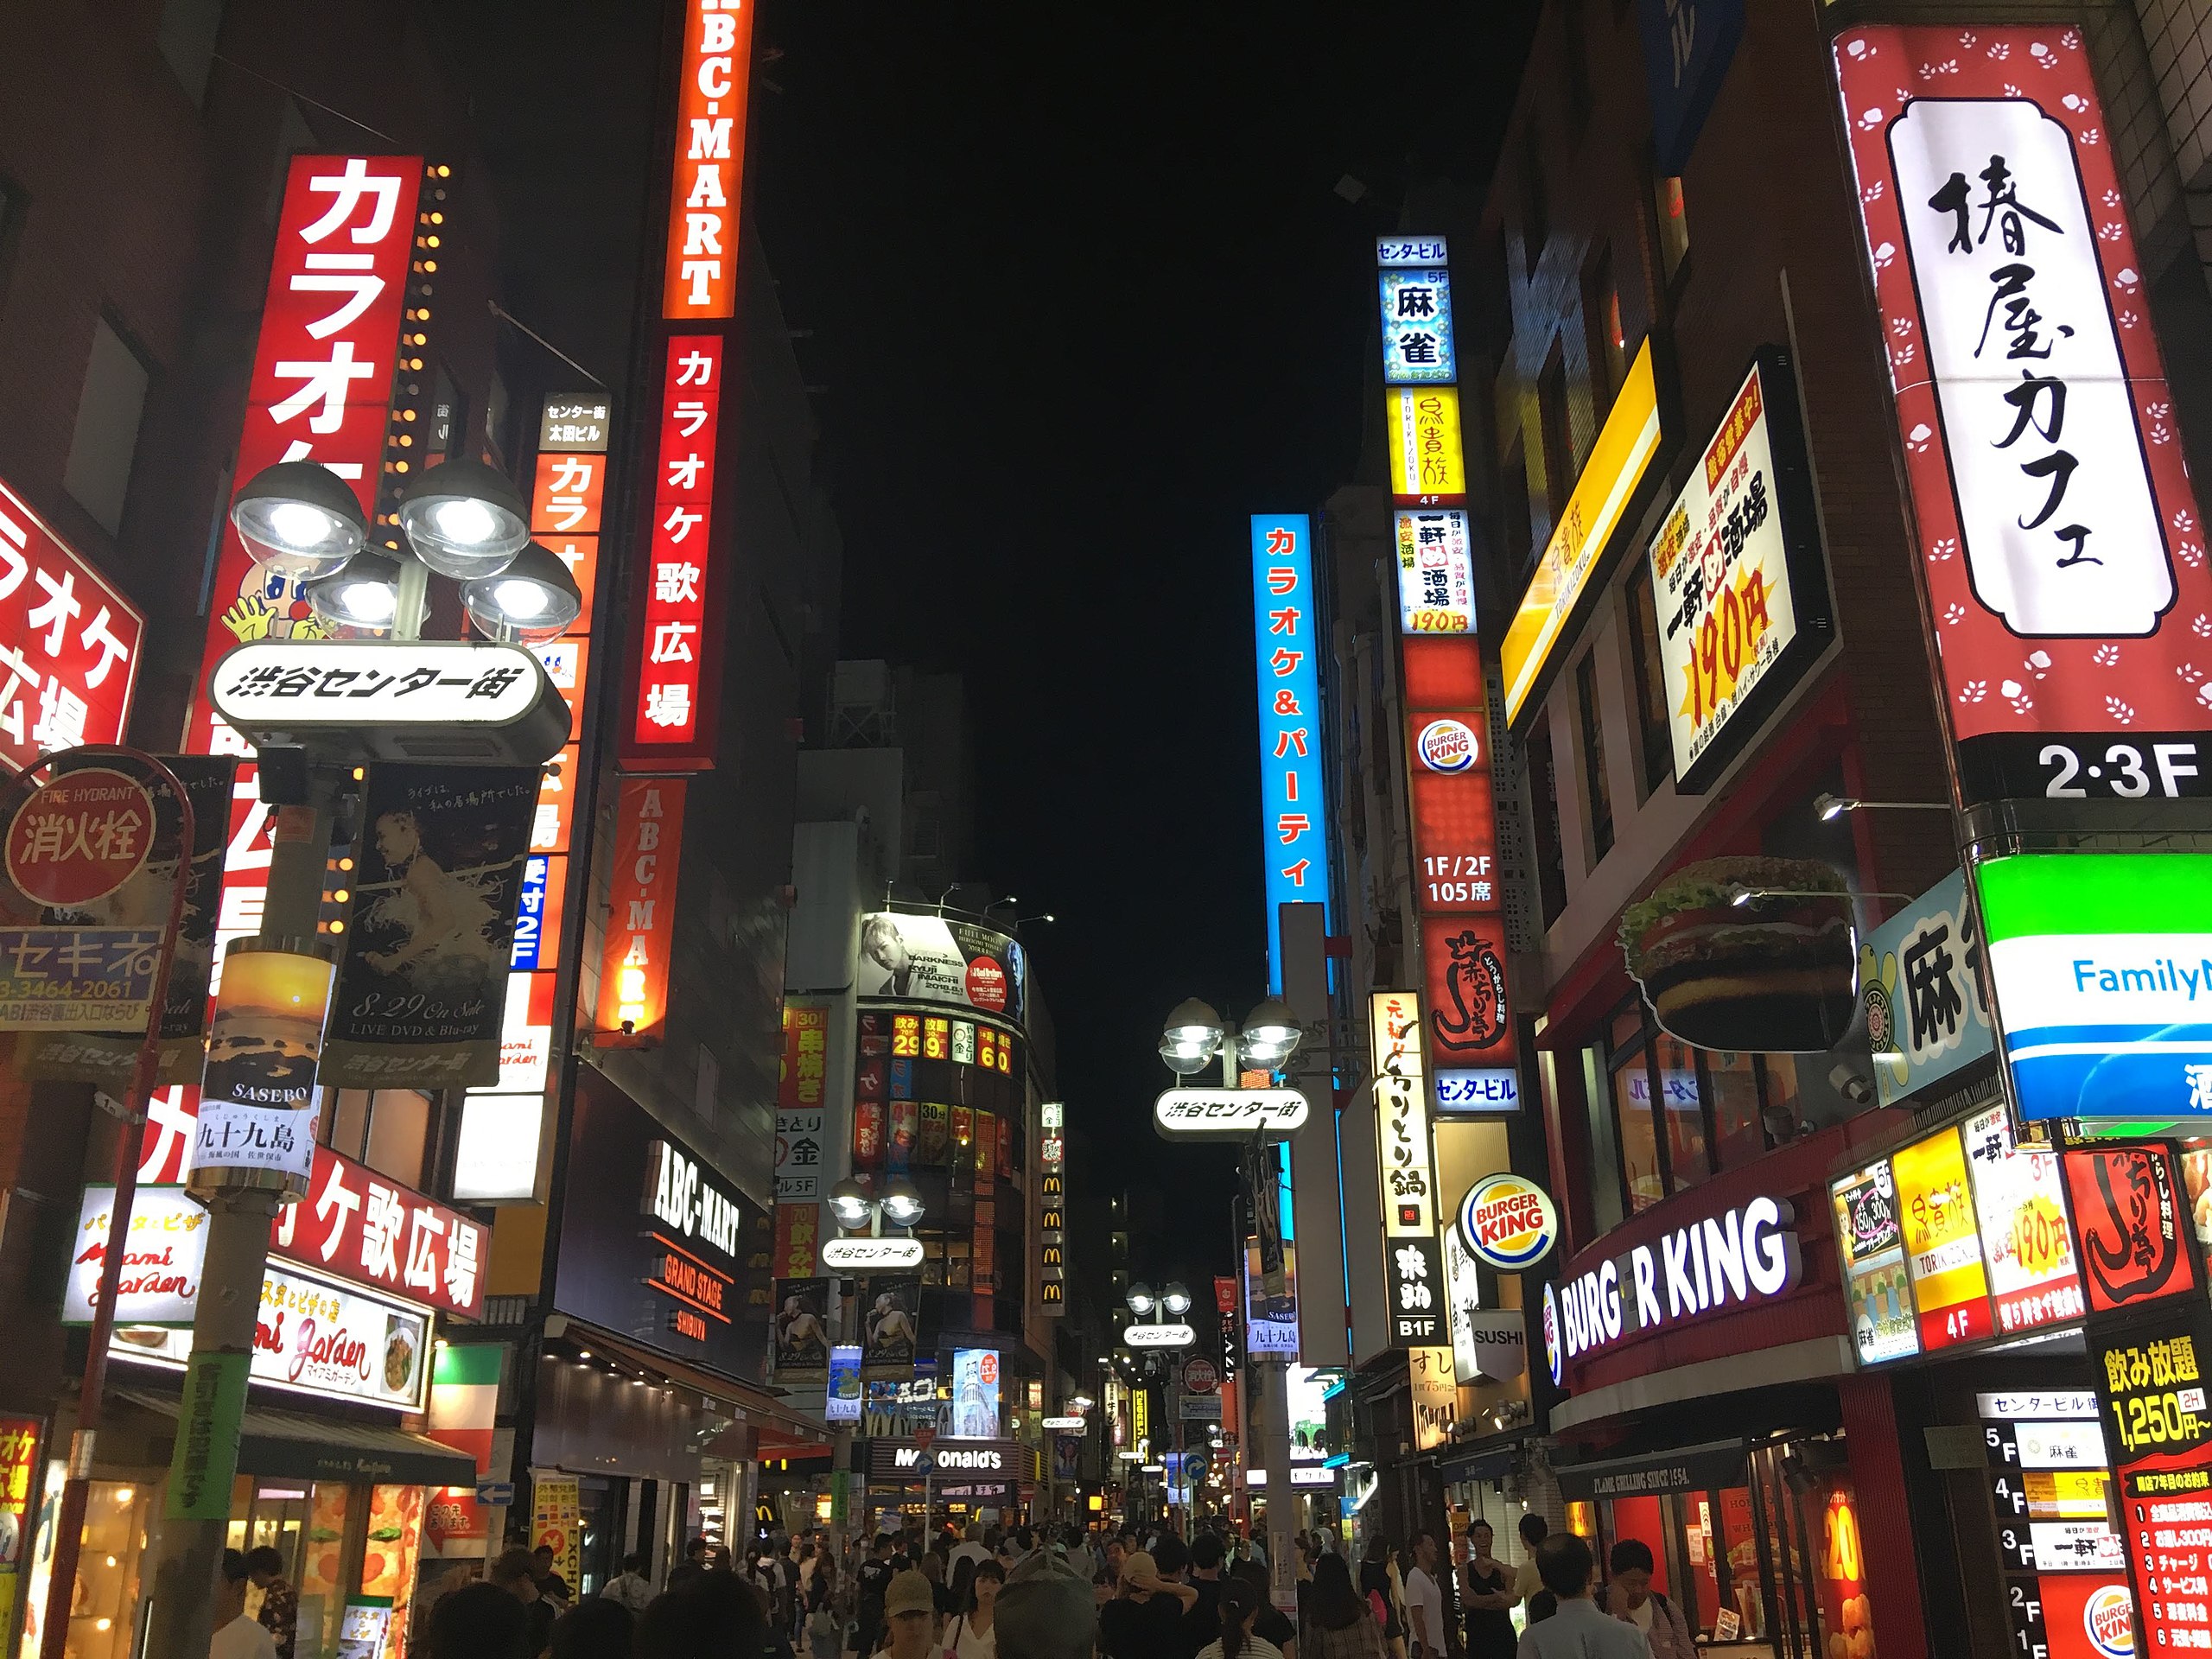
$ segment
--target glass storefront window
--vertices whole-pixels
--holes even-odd
[[[1768,1149],[1762,1118],[1757,1060],[1750,1054],[1712,1051],[1705,1054],[1707,1090],[1713,1104],[1715,1163],[1721,1169],[1738,1166]]]
[[[143,1554],[146,1546],[153,1493],[149,1487],[96,1480],[90,1486],[66,1648],[73,1659],[124,1659],[130,1652]]]
[[[1662,1033],[1656,1040],[1660,1076],[1669,1173],[1669,1191],[1681,1192],[1711,1174],[1704,1100],[1700,1096],[1698,1054],[1673,1038]]]
[[[1784,1140],[1796,1122],[1797,1079],[1791,1056],[1695,1051],[1658,1028],[1639,998],[1618,1008],[1606,1032],[1613,1136],[1623,1197],[1632,1213],[1648,1208],[1668,1193],[1684,1191],[1719,1170],[1739,1166],[1770,1149],[1777,1124]]]
[[[1640,1212],[1658,1202],[1666,1193],[1660,1163],[1659,1140],[1650,1103],[1649,1073],[1638,1047],[1627,1062],[1615,1064],[1612,1077],[1621,1182],[1631,1212]]]

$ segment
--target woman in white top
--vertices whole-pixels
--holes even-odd
[[[1282,1659],[1281,1650],[1272,1643],[1252,1633],[1259,1606],[1258,1591],[1245,1580],[1225,1575],[1221,1579],[1217,1603],[1220,1635],[1199,1650],[1195,1659]]]
[[[1005,1577],[1005,1569],[995,1560],[986,1559],[975,1565],[965,1607],[945,1630],[944,1652],[946,1659],[995,1659],[995,1602]]]

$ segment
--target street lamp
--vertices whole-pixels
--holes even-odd
[[[1208,1004],[1193,997],[1184,1001],[1173,1011],[1166,1022],[1159,1051],[1166,1065],[1179,1075],[1196,1075],[1215,1061],[1227,1034],[1220,1017]]]
[[[1166,1312],[1172,1318],[1179,1319],[1189,1311],[1192,1305],[1192,1298],[1186,1288],[1179,1281],[1171,1281],[1163,1293],[1160,1300]]]
[[[1236,1040],[1240,1059],[1248,1066],[1273,1071],[1280,1068],[1299,1045],[1303,1031],[1295,1012],[1279,998],[1270,997],[1248,1015]]]
[[[366,529],[362,510],[352,490],[327,467],[310,461],[274,464],[253,476],[232,503],[231,518],[254,562],[296,578],[334,569],[365,544]]]
[[[823,1268],[836,1272],[918,1267],[925,1256],[924,1243],[911,1236],[911,1230],[925,1212],[925,1205],[917,1190],[905,1178],[893,1178],[886,1183],[880,1198],[859,1179],[849,1178],[836,1184],[828,1199],[842,1236],[822,1244],[821,1261]]]
[[[1132,1313],[1140,1319],[1150,1315],[1156,1305],[1156,1300],[1148,1287],[1140,1282],[1132,1285],[1126,1295],[1125,1300]]]
[[[505,569],[529,541],[526,507],[518,492],[505,476],[482,461],[458,458],[418,473],[400,497],[397,512],[405,537],[424,564],[435,572],[462,581],[493,575]]]
[[[462,585],[462,600],[470,617],[487,637],[504,643],[537,645],[560,638],[582,613],[582,593],[565,562],[542,544],[533,542],[526,544],[508,565],[493,574],[467,581]]]

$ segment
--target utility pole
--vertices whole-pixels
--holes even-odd
[[[192,1352],[195,1367],[211,1360],[236,1369],[239,1395],[255,1343],[271,1221],[282,1204],[302,1197],[303,1186],[279,1170],[198,1169],[196,1161],[187,1186],[211,1211],[205,1265],[194,1313]],[[239,1423],[217,1420],[207,1484],[220,1491],[219,1513],[200,1517],[164,1516],[156,1528],[143,1659],[205,1659],[212,1640],[215,1583],[228,1525],[229,1496],[238,1456]],[[232,953],[275,950],[303,957],[322,954],[315,936],[334,816],[335,780],[319,772],[310,777],[316,804],[280,807],[274,819],[271,865],[260,936],[232,943]],[[180,1446],[188,1435],[193,1392],[188,1387],[187,1412],[179,1425]],[[173,1465],[169,1502],[175,1503],[177,1483]]]

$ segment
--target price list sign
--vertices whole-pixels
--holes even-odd
[[[2127,1651],[2133,1615],[2122,1542],[2111,1521],[2108,1492],[2111,1478],[2094,1393],[2067,1391],[2042,1394],[1983,1394],[1976,1396],[1985,1440],[1988,1485],[2005,1575],[2006,1599],[2018,1652],[2026,1659],[2102,1659]]]
[[[2208,1407],[2206,1363],[2212,1359],[2212,1309],[2190,1298],[2176,1300],[2120,1328],[2092,1332],[2089,1343],[2107,1446],[2113,1461],[2126,1555],[2136,1587],[2140,1628],[2135,1634],[2135,1652],[2212,1651],[2212,1407]]]

